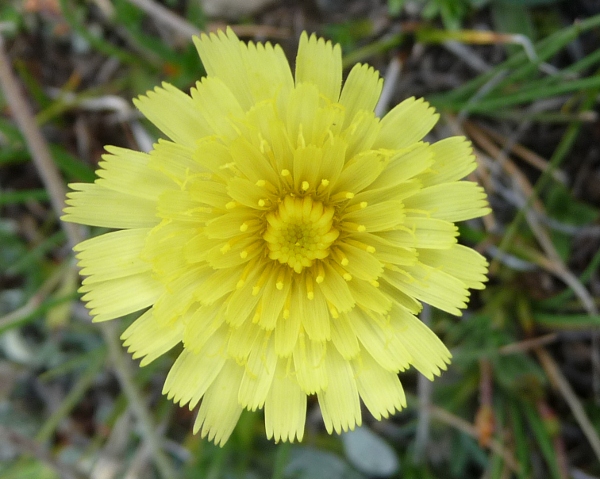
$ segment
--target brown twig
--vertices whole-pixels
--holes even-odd
[[[532,166],[543,172],[549,169],[549,164],[547,160],[529,149],[518,143],[510,144],[510,151]],[[482,129],[487,135],[497,142],[504,148],[510,143],[508,138],[492,129],[484,125],[478,125],[478,128]],[[550,173],[556,181],[565,184],[566,180],[564,173],[559,170],[552,170]]]
[[[486,358],[479,359],[480,373],[479,387],[480,397],[480,404],[475,419],[475,425],[478,435],[478,441],[481,446],[488,447],[495,431],[495,420],[493,406],[493,372],[491,362]]]
[[[589,314],[597,314],[597,309],[591,295],[579,280],[567,267],[557,251],[549,235],[542,225],[535,212],[528,210],[525,214],[528,223],[539,244],[547,256],[536,255],[540,266],[557,276],[569,286],[579,298]],[[493,158],[495,158],[519,189],[524,199],[534,196],[533,188],[526,177],[508,156],[477,126],[471,122],[465,122],[465,129],[469,136]],[[533,209],[539,214],[544,214],[544,206],[538,198],[534,197],[532,204]]]
[[[543,336],[509,344],[499,348],[498,352],[503,355],[506,355],[524,352],[548,344],[555,342],[560,336],[556,333],[551,333]]]
[[[556,363],[550,354],[545,349],[540,347],[535,350],[537,356],[542,366],[546,372],[552,384],[563,396],[575,418],[589,442],[598,460],[600,461],[600,438],[594,426],[591,422],[578,398]]]
[[[445,423],[474,438],[478,438],[478,432],[476,427],[467,421],[437,406],[431,405],[430,407],[431,416],[440,421]],[[510,452],[506,449],[497,440],[493,439],[488,444],[489,449],[503,459],[510,469],[516,473],[519,473],[521,469],[520,465]]]
[[[0,34],[0,86],[4,92],[4,96],[11,109],[12,114],[25,138],[35,164],[43,182],[49,194],[52,206],[57,215],[60,215],[65,205],[64,200],[66,191],[62,180],[55,166],[42,134],[37,126],[30,108],[22,94],[10,67],[10,62],[5,52],[3,39]],[[71,247],[81,241],[84,237],[74,223],[60,222],[67,235]]]

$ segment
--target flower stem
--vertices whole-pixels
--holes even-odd
[[[277,445],[277,450],[272,478],[273,479],[283,479],[286,465],[287,465],[291,449],[291,444],[288,442],[284,442]]]

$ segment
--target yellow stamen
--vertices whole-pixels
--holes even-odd
[[[315,260],[326,258],[329,254],[329,247],[339,237],[339,232],[333,225],[334,208],[324,206],[320,201],[315,201],[309,196],[305,198],[286,196],[277,210],[266,215],[267,229],[263,236],[269,250],[269,257],[291,267],[296,273],[300,273],[306,267],[312,266]]]

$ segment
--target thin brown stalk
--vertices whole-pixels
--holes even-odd
[[[9,58],[5,51],[3,39],[0,34],[0,86],[4,92],[4,96],[10,107],[12,114],[24,137],[36,168],[49,194],[54,211],[58,216],[62,213],[65,203],[66,188],[57,168],[52,159],[48,146],[36,123],[32,112],[20,89],[19,85],[10,65]],[[160,444],[152,418],[139,391],[135,386],[130,368],[125,358],[118,339],[116,330],[107,323],[100,323],[99,327],[109,348],[109,353],[121,386],[140,424],[144,434],[144,438],[152,450],[155,463],[162,476],[167,479],[173,479],[175,475],[168,459],[161,449]],[[71,223],[61,222],[61,226],[65,230],[69,243],[72,247],[84,239],[81,230]]]
[[[503,355],[507,355],[512,354],[525,352],[532,349],[548,344],[555,342],[559,337],[558,333],[551,333],[543,336],[509,344],[499,348],[498,352]]]
[[[544,158],[529,149],[518,143],[512,143],[510,146],[510,151],[526,162],[540,171],[543,172],[549,169],[549,162]],[[482,129],[485,133],[504,148],[510,143],[508,138],[492,129],[484,125],[478,125],[478,128]],[[566,181],[565,175],[559,170],[554,170],[550,172],[556,181],[564,184]]]
[[[548,258],[538,258],[543,267],[554,274],[571,287],[586,309],[591,314],[597,314],[597,309],[590,294],[573,273],[566,266],[557,251],[549,235],[540,222],[535,212],[527,211],[526,216],[527,221],[538,242],[546,254]],[[493,158],[497,159],[500,165],[513,180],[525,199],[534,195],[533,188],[526,177],[508,156],[477,126],[471,122],[465,122],[465,129],[472,139]],[[543,205],[536,196],[531,206],[540,214],[545,214]]]
[[[596,429],[588,417],[583,406],[551,355],[545,349],[541,347],[535,350],[537,356],[542,366],[546,372],[552,384],[561,394],[570,408],[573,415],[589,442],[598,460],[600,461],[600,438]]]
[[[455,428],[456,429],[474,438],[478,438],[478,432],[476,427],[467,421],[439,407],[431,405],[430,407],[431,416],[436,419]],[[522,468],[513,456],[501,443],[494,439],[489,442],[488,446],[490,450],[502,458],[507,465],[513,472],[518,473]]]

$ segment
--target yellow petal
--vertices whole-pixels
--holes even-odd
[[[292,365],[288,365],[288,361],[279,360],[270,390],[265,402],[265,426],[267,439],[273,438],[275,442],[284,441],[292,442],[296,439],[302,441],[306,416],[306,395],[299,386],[293,374]]]
[[[458,136],[444,139],[437,142],[430,146],[430,150],[433,154],[433,163],[428,171],[427,171],[418,176],[424,186],[456,181],[464,178],[476,168],[475,158],[473,154],[472,144],[464,137]]]
[[[346,259],[342,261],[343,268],[351,274],[353,278],[369,281],[377,279],[383,271],[383,266],[376,255],[354,245],[346,241],[339,244],[339,248]],[[351,289],[354,281],[348,283]]]
[[[404,293],[426,303],[455,315],[459,316],[463,315],[459,308],[465,308],[470,295],[464,283],[447,273],[420,263],[415,265],[405,266],[396,271],[386,270],[383,276],[384,279]]]
[[[391,245],[402,248],[449,248],[456,243],[458,234],[458,228],[451,222],[433,218],[410,217],[410,216],[405,218],[404,223],[404,228],[391,231],[385,231],[379,232],[375,235]]]
[[[397,373],[389,371],[381,367],[372,357],[368,352],[363,351],[360,356],[352,361],[352,364],[355,374],[358,391],[362,400],[375,419],[380,420],[387,417],[396,411],[406,407],[406,397]]]
[[[162,392],[171,400],[183,406],[190,403],[190,410],[194,407],[219,374],[226,360],[224,356],[218,353],[223,344],[215,337],[214,341],[207,343],[206,347],[195,353],[186,348],[180,354],[168,373]]]
[[[429,104],[422,99],[416,99],[411,97],[402,102],[385,115],[381,121],[381,130],[374,146],[378,148],[400,149],[409,147],[415,143],[421,141],[431,130],[438,120],[439,116]]]
[[[372,185],[355,196],[352,200],[353,204],[364,202],[368,204],[373,204],[384,201],[403,201],[404,199],[413,195],[420,191],[422,187],[420,180],[416,179],[410,179],[412,180],[403,181],[398,183],[394,181],[395,185],[380,187],[382,188],[376,188]],[[376,181],[377,183],[381,177],[386,175],[385,170]]]
[[[173,222],[167,219],[163,221],[149,232],[143,249],[141,253],[142,259],[152,264],[154,274],[161,278],[163,282],[167,283],[177,278],[190,268],[190,262],[187,261],[184,252],[184,246],[197,234],[197,230],[192,223]]]
[[[343,132],[341,137],[348,145],[348,158],[351,158],[360,152],[370,150],[378,137],[381,127],[379,118],[375,117],[374,113],[369,111],[359,110],[354,116]]]
[[[244,230],[244,223],[256,224],[257,214],[259,211],[244,207],[239,207],[227,211],[220,215],[213,215],[213,218],[207,222],[204,232],[209,238],[228,239],[239,236],[241,232],[250,233],[253,231],[249,228]],[[257,223],[255,230],[261,226]]]
[[[328,348],[327,355],[325,361],[329,383],[327,388],[317,393],[318,399],[326,429],[330,434],[334,431],[339,434],[343,431],[353,430],[357,426],[362,425],[362,420],[359,397],[357,386],[350,363],[342,358],[335,348]]]
[[[372,150],[354,156],[344,167],[337,181],[332,186],[331,190],[332,194],[347,191],[356,194],[360,192],[373,183],[382,172],[386,166],[389,160],[389,155],[384,152]]]
[[[258,210],[258,209],[265,210],[278,200],[269,192],[264,188],[246,179],[237,177],[239,178],[234,178],[229,181],[227,187],[228,196],[235,201],[242,205]]]
[[[461,221],[486,215],[491,211],[487,202],[487,197],[483,189],[474,182],[460,181],[461,182],[445,183],[425,188],[418,193],[404,200],[406,209],[411,209],[428,211],[431,217],[449,221]]]
[[[388,295],[384,293],[378,288],[369,282],[353,279],[349,284],[350,290],[356,301],[357,305],[364,309],[377,313],[382,314],[389,312],[392,302]]]
[[[294,351],[297,346],[297,342],[301,332],[301,326],[302,318],[297,309],[291,307],[292,302],[291,287],[290,281],[284,283],[282,292],[285,298],[282,317],[277,320],[277,325],[274,331],[275,337],[275,349],[278,356],[287,357]]]
[[[348,316],[352,327],[356,336],[364,347],[371,355],[380,366],[389,371],[397,372],[408,368],[412,358],[402,343],[396,336],[395,332],[385,315],[370,312],[368,313],[355,309]]]
[[[339,101],[346,109],[346,126],[350,123],[358,111],[362,110],[373,111],[379,99],[383,84],[383,79],[381,79],[378,72],[368,65],[362,64],[356,64],[350,72],[344,84]]]
[[[322,154],[319,164],[313,164],[313,167],[318,170],[317,178],[321,183],[324,179],[330,185],[336,184],[345,162],[347,154],[346,146],[346,142],[337,138],[333,138],[331,141],[327,141],[321,148]],[[325,190],[329,193],[329,189]]]
[[[279,171],[276,171],[267,156],[267,152],[261,151],[260,146],[252,144],[247,138],[241,137],[236,139],[231,143],[230,148],[231,156],[237,167],[246,177],[249,181],[255,184],[260,180],[268,181],[272,184],[277,184],[279,177]]]
[[[133,324],[120,336],[124,342],[124,346],[128,348],[128,352],[132,353],[134,359],[143,358],[140,364],[142,366],[149,364],[157,358],[171,349],[180,342],[183,330],[183,321],[179,321],[166,325],[161,321],[157,321],[153,313],[152,308],[135,320]]]
[[[142,309],[151,305],[157,300],[164,290],[164,286],[153,278],[149,272],[145,272],[119,278],[105,282],[82,285],[80,292],[85,293],[81,300],[86,302],[94,321],[104,321],[116,318]]]
[[[166,176],[174,183],[178,185],[183,185],[191,172],[198,172],[206,170],[194,160],[194,150],[189,147],[169,141],[160,138],[149,154],[149,167],[155,171],[159,172]]]
[[[240,386],[238,394],[238,401],[243,407],[253,411],[258,408],[262,408],[269,393],[277,364],[277,358],[270,333],[262,333],[259,337],[251,351],[245,366],[245,371]]]
[[[209,441],[221,446],[227,441],[237,423],[243,409],[237,401],[237,393],[243,374],[243,368],[231,360],[228,360],[207,390],[203,398],[193,429],[194,434],[200,431],[202,438],[208,437]]]
[[[238,327],[247,320],[251,321],[255,313],[256,306],[260,297],[253,294],[254,286],[265,266],[261,264],[260,269],[253,267],[247,278],[246,282],[241,287],[239,281],[236,285],[236,288],[227,299],[225,310],[225,320],[234,327]]]
[[[358,355],[361,350],[355,333],[350,323],[351,319],[345,312],[344,314],[340,314],[338,318],[332,318],[331,323],[331,339],[334,346],[340,354],[345,360],[349,360]]]
[[[224,296],[234,290],[239,280],[239,274],[230,270],[224,269],[222,270],[217,270],[212,274],[209,277],[202,286],[202,291],[197,298],[201,302],[204,304],[211,304]],[[241,275],[241,270],[239,272]]]
[[[351,310],[355,303],[355,301],[350,292],[346,281],[329,263],[325,263],[325,277],[322,283],[318,285],[328,301],[336,308],[338,312],[345,312]]]
[[[279,45],[273,47],[270,43],[256,45],[252,43],[247,44],[240,42],[233,31],[229,27],[226,32],[220,31],[216,34],[204,35],[199,38],[195,37],[194,42],[201,58],[208,75],[223,79],[227,86],[235,95],[246,111],[255,103],[281,95],[284,102],[286,94],[293,87],[293,79],[286,56]]]
[[[435,249],[419,250],[419,261],[427,265],[445,272],[453,276],[461,281],[470,289],[483,289],[487,280],[487,271],[488,263],[485,257],[484,257],[474,250],[462,245],[456,244],[452,248],[443,250]]]
[[[64,211],[63,221],[67,221],[95,226],[111,228],[145,228],[152,227],[159,223],[159,219],[156,214],[156,202],[105,188],[94,183],[76,183],[68,185],[73,191],[67,193],[66,207]]]
[[[306,181],[310,187],[315,188],[319,185],[323,177],[319,167],[323,162],[324,153],[322,148],[311,145],[297,148],[294,152],[293,165],[293,175],[295,187],[300,192],[302,183]],[[330,158],[324,161],[331,161]]]
[[[273,184],[277,184],[281,171],[285,169],[292,171],[293,145],[296,145],[298,131],[296,129],[294,138],[287,135],[287,125],[283,120],[287,117],[285,113],[278,113],[273,101],[264,101],[254,106],[246,115],[246,121],[239,127],[248,129],[246,136],[259,151],[258,156],[264,156],[275,169],[278,178],[272,179],[261,177],[255,179],[272,180]],[[240,170],[250,178],[253,165],[249,164],[258,153],[252,152],[244,163],[240,165]],[[240,154],[245,155],[245,151],[240,151],[238,141],[234,140],[232,144],[232,154],[236,155],[236,160],[240,161]],[[260,162],[256,173],[261,173],[265,168]],[[286,104],[286,110],[289,103],[289,100]],[[259,162],[263,161],[262,157]]]
[[[372,244],[376,249],[375,257],[382,263],[388,263],[394,265],[407,265],[416,263],[417,259],[417,250],[412,246],[397,246],[385,240],[378,235],[373,234],[368,237],[372,239]],[[401,241],[407,241],[406,236]]]
[[[261,247],[255,247],[256,243],[260,244],[260,240],[249,234],[248,236],[236,242],[230,248],[225,242],[219,242],[208,251],[204,258],[214,269],[218,269],[238,267],[252,259],[257,255],[262,253]],[[194,249],[197,246],[207,245],[208,241],[203,235],[199,235],[199,241],[195,242]]]
[[[423,171],[433,164],[433,153],[430,146],[425,143],[420,142],[414,144],[407,148],[395,153],[390,159],[383,172],[371,186],[371,189],[396,188]]]
[[[164,293],[155,303],[154,308],[156,316],[165,322],[169,322],[174,321],[183,314],[193,305],[197,307],[197,300],[198,288],[207,278],[210,274],[210,269],[206,264],[197,265],[191,266],[180,272],[169,283]]]
[[[169,190],[162,194],[157,204],[157,215],[161,218],[171,221],[176,220],[189,222],[193,224],[203,223],[213,217],[212,208],[206,206],[191,195],[189,191],[175,190]]]
[[[107,233],[82,242],[74,247],[82,275],[89,276],[84,280],[84,284],[99,282],[145,272],[151,270],[151,264],[141,259],[141,253],[150,229],[143,228],[137,229],[124,230]]]
[[[309,339],[317,341],[325,341],[331,339],[330,322],[330,317],[325,297],[320,289],[315,289],[313,299],[308,299],[306,289],[303,285],[299,285],[297,291],[296,306],[302,319],[302,324]]]
[[[267,330],[272,330],[277,326],[277,330],[284,336],[290,336],[290,343],[299,330],[300,318],[296,315],[296,321],[282,318],[282,313],[291,285],[291,281],[283,282],[281,291],[277,286],[278,276],[281,269],[273,268],[261,298],[262,304],[260,317],[257,322],[260,327]],[[283,354],[284,350],[281,349],[281,337],[275,332],[275,350],[279,356],[286,356],[290,354],[293,347],[293,343],[287,350],[287,354]],[[292,331],[286,331],[291,325]]]
[[[328,377],[326,367],[326,355],[327,349],[326,342],[321,342],[309,340],[302,331],[299,335],[293,353],[293,360],[295,369],[297,374],[296,377],[299,385],[305,394],[314,394],[328,387]]]
[[[150,155],[127,149],[107,146],[106,150],[110,153],[102,156],[102,160],[99,164],[100,168],[95,172],[100,178],[96,180],[96,184],[115,191],[149,200],[156,201],[162,192],[174,186],[173,181],[149,167]]]
[[[189,192],[190,196],[196,201],[203,204],[214,208],[221,209],[225,208],[231,199],[227,192],[226,184],[216,181],[212,181],[199,175],[190,179],[186,182],[185,187]]]
[[[316,85],[304,83],[299,85],[291,92],[287,108],[286,125],[287,135],[294,148],[302,147],[313,143],[313,139],[320,136],[321,132],[315,130],[315,119],[319,110],[319,91]]]
[[[247,321],[236,328],[230,328],[230,333],[227,345],[227,352],[228,356],[236,360],[237,364],[245,364],[254,347],[260,347],[260,338],[264,340],[265,334],[258,326],[251,321]]]
[[[199,138],[211,134],[211,130],[208,123],[202,114],[198,111],[192,98],[175,87],[167,83],[163,83],[162,88],[158,87],[133,100],[136,107],[165,134],[173,141],[192,148]]]
[[[450,362],[451,354],[445,346],[433,332],[423,323],[411,314],[401,308],[396,306],[392,309],[391,316],[391,321],[394,328],[397,332],[397,336],[407,350],[412,355],[411,363],[416,369],[429,379],[433,380],[434,376],[441,374],[441,370],[445,370]]]
[[[372,205],[368,205],[364,208],[348,213],[343,216],[343,220],[352,222],[361,225],[366,232],[378,232],[393,229],[397,226],[402,224],[405,217],[403,203],[398,201],[384,201]]]
[[[332,45],[332,43],[321,38],[317,38],[314,34],[309,37],[304,31],[300,38],[300,42],[296,59],[295,80],[297,85],[301,83],[311,83],[317,86],[321,94],[332,101],[337,102],[339,98],[342,80],[342,70],[341,49],[339,44]]]
[[[220,78],[210,77],[204,77],[191,91],[191,95],[193,103],[198,115],[204,118],[209,125],[210,133],[225,137],[231,139],[237,136],[237,130],[234,124],[234,120],[244,117],[244,112],[237,99],[234,95]],[[197,141],[202,136],[196,136]]]
[[[203,305],[188,312],[183,319],[185,328],[182,334],[182,340],[186,349],[196,354],[200,352],[208,342],[212,343],[220,341],[212,337],[223,329],[224,319],[220,304],[212,304],[210,305]]]

